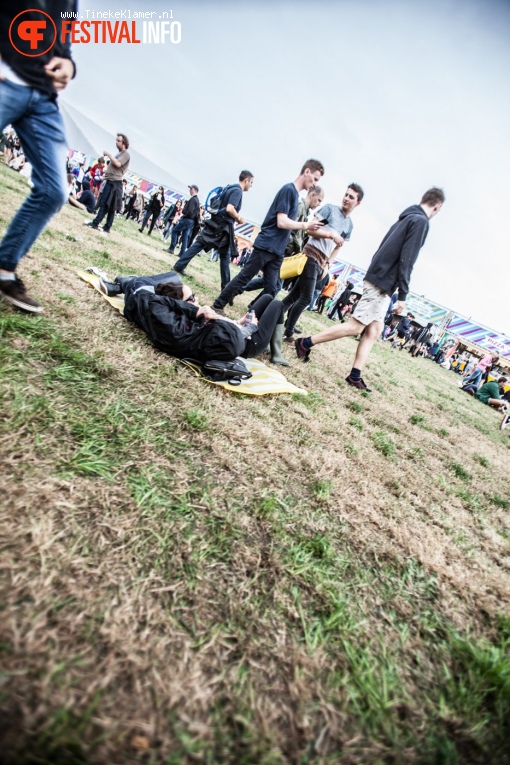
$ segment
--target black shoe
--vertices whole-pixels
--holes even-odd
[[[34,313],[42,313],[44,308],[28,295],[21,279],[16,277],[12,280],[0,280],[0,292],[7,301],[18,308],[27,312]]]
[[[179,269],[174,266],[174,272],[177,273],[182,276],[186,276],[187,275],[185,271],[186,270],[183,270]]]
[[[302,334],[303,333],[303,329],[297,326],[295,326],[294,329],[294,333],[298,334]]]
[[[83,224],[90,228],[92,228],[96,230],[98,230],[99,227],[92,222],[94,221],[84,221]]]
[[[299,359],[301,359],[304,363],[309,362],[309,358],[311,349],[304,346],[304,338],[297,338],[294,342],[296,353]]]
[[[171,254],[174,254],[174,249],[170,248],[166,248],[165,251]]]
[[[100,278],[99,283],[100,290],[105,296],[112,297],[121,294],[122,290],[120,284],[116,283],[107,282],[107,281]]]
[[[373,392],[367,386],[362,378],[355,380],[349,375],[345,380],[351,386],[368,393]]]

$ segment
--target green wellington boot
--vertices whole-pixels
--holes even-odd
[[[271,353],[270,360],[272,363],[284,366],[289,366],[289,362],[286,361],[282,354],[282,346],[283,340],[284,324],[282,323],[277,325],[270,342],[270,347]]]

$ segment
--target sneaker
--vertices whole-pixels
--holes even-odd
[[[109,282],[102,278],[100,278],[99,283],[99,287],[101,292],[108,297],[112,297],[121,294],[121,286],[117,283],[113,283]]]
[[[110,232],[108,231],[103,230],[105,229],[100,229],[99,231],[100,235],[104,237],[108,237],[110,234]]]
[[[84,225],[90,228],[97,229],[95,230],[99,229],[97,225],[94,225],[93,221],[84,221],[83,224]]]
[[[309,358],[311,349],[304,346],[304,338],[300,337],[302,338],[297,338],[294,342],[296,353],[299,359],[301,359],[304,363],[309,362]]]
[[[175,251],[173,250],[175,249],[169,248],[165,248],[165,251],[173,255]]]
[[[502,421],[500,425],[500,430],[504,430],[506,427],[510,426],[510,413],[505,413],[503,417]]]
[[[352,379],[350,375],[344,379],[351,386],[369,393],[372,392],[365,383],[363,379],[356,380]]]
[[[282,341],[288,345],[295,345],[295,340],[294,335],[285,335]]]
[[[0,292],[7,301],[18,308],[25,311],[33,313],[43,313],[43,307],[34,300],[30,298],[21,279],[17,277],[12,280],[0,280]]]

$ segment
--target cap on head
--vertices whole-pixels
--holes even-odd
[[[199,189],[197,185],[193,184],[191,185],[190,185],[187,187],[191,190],[195,190],[197,193],[199,190]]]

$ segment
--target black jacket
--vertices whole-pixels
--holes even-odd
[[[29,85],[37,89],[48,93],[56,97],[56,92],[51,80],[45,73],[44,66],[54,57],[66,58],[72,60],[70,49],[70,34],[66,38],[66,42],[62,44],[62,13],[69,14],[66,20],[71,21],[71,15],[77,12],[77,4],[76,0],[17,0],[12,0],[8,3],[4,2],[0,11],[0,56],[11,68],[15,73]],[[19,14],[30,10],[41,11],[50,15],[55,24],[57,33],[55,41],[51,48],[44,54],[36,56],[24,55],[16,50],[11,43],[9,37],[9,29],[14,18]],[[51,44],[54,34],[53,28],[48,20],[47,28],[43,31],[45,43]],[[21,17],[21,21],[40,21],[44,18],[40,13],[32,14],[28,13]],[[22,44],[16,37],[15,29],[16,21],[13,27],[13,41],[17,42],[16,48]],[[24,42],[24,46],[28,52],[28,42]]]
[[[352,293],[352,289],[346,288],[341,294],[336,303],[336,305],[339,305],[344,306],[349,304]]]
[[[382,241],[380,246],[373,257],[365,276],[366,280],[382,289],[390,296],[398,288],[398,299],[404,302],[409,291],[409,284],[412,271],[420,250],[425,242],[429,227],[429,219],[420,205],[413,205],[402,212],[398,220],[390,229]]]
[[[198,219],[200,211],[200,204],[199,200],[198,195],[193,195],[184,205],[183,209],[182,218],[196,220]]]
[[[213,359],[228,361],[233,360],[245,350],[246,341],[239,327],[234,323],[222,320],[206,321],[201,317],[196,316],[198,308],[190,303],[155,294],[147,290],[142,289],[126,296],[124,312],[125,317],[142,328],[157,348],[178,358],[191,358],[201,362]]]

